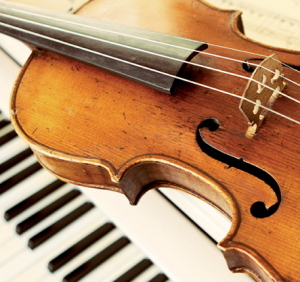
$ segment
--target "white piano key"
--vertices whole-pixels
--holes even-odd
[[[42,200],[37,203],[20,214],[8,222],[5,220],[3,215],[1,216],[0,221],[0,226],[6,226],[7,230],[6,232],[8,235],[6,236],[17,236],[19,235],[15,232],[15,228],[17,224],[30,216],[34,213],[38,211],[42,208],[56,199],[57,199],[72,189],[74,189],[74,186],[69,184],[65,184],[67,185],[64,185],[56,191],[55,191]],[[0,253],[1,251],[1,244],[0,246]]]
[[[0,267],[1,278],[3,282],[8,281],[13,281],[12,278],[18,273],[30,266],[32,257],[28,250],[24,248],[22,249],[21,249],[18,255],[11,260],[10,260],[5,264]]]
[[[82,264],[107,247],[118,239],[123,235],[121,231],[118,229],[114,229],[103,237],[102,239],[96,242],[79,255],[54,273],[53,276],[56,280],[57,281],[62,281],[63,278]],[[52,280],[43,280],[43,282],[50,281]]]
[[[3,136],[10,132],[14,130],[13,125],[10,123],[8,124],[2,128],[0,130],[0,136]]]
[[[19,63],[16,64],[22,65],[24,64],[30,55],[31,54],[31,50],[30,49],[27,45],[20,41],[7,35],[1,34],[0,37],[0,46],[8,53],[12,56],[13,56],[15,61]],[[20,70],[20,66],[19,68],[18,66],[14,68],[18,69],[14,73],[12,70],[12,75],[17,75]]]
[[[2,162],[4,162],[11,158],[17,154],[29,147],[28,146],[27,143],[20,138],[13,138],[13,139],[8,142],[7,142],[0,147],[0,153]]]
[[[38,262],[43,256],[47,255],[57,248],[61,244],[65,244],[71,238],[77,234],[87,225],[91,224],[95,219],[95,214],[89,212],[77,220],[76,220],[71,224],[38,247],[36,249],[32,250],[27,247],[28,238],[24,236],[20,236],[20,241],[23,241],[22,248],[17,256],[3,264],[0,268],[1,277],[1,281],[9,281],[23,272]],[[99,210],[97,215],[98,217]]]
[[[131,240],[137,244],[158,267],[173,281],[199,281],[199,277],[204,281],[253,281],[248,275],[242,274],[234,274],[229,271],[222,253],[212,241],[182,214],[156,191],[150,191],[145,194],[137,206],[130,206],[124,196],[120,194],[91,188],[82,188],[87,196],[93,199],[99,206]],[[182,267],[182,258],[189,262],[187,267]]]
[[[29,195],[44,187],[39,185],[41,185],[50,183],[54,177],[42,169],[41,171],[33,175],[27,179],[0,196],[0,226],[2,231],[0,238],[0,246],[4,244],[10,236],[18,236],[15,232],[16,221],[19,222],[25,218],[33,213],[38,206],[36,205],[25,211],[18,216],[11,220],[12,221],[7,222],[4,217],[4,212],[11,207]],[[63,190],[67,190],[66,191],[72,187],[71,185]]]
[[[41,169],[19,183],[1,195],[0,196],[0,205],[1,209],[5,210],[17,203],[22,199],[35,192],[40,188],[43,187],[48,184],[53,180],[53,176],[43,169]]]
[[[0,183],[2,183],[11,177],[19,173],[24,169],[25,169],[34,163],[37,162],[36,157],[33,155],[31,155],[11,168],[0,175]]]
[[[149,281],[153,278],[160,273],[161,273],[161,270],[155,265],[153,265],[151,266],[139,275],[139,276],[132,280],[132,282],[140,282]]]
[[[21,237],[26,238],[27,241],[33,236],[45,228],[46,228],[69,213],[74,210],[82,204],[87,201],[86,197],[83,195],[81,195],[76,198],[58,210],[42,221],[25,232],[25,233],[21,235]]]
[[[0,242],[0,251],[2,245],[9,240],[9,238],[14,236],[18,236],[15,231],[15,228],[17,224],[45,206],[66,193],[72,189],[74,189],[74,185],[66,184],[61,187],[46,197],[27,209],[17,216],[11,220],[10,221],[6,221],[4,217],[4,213],[7,209],[12,207],[14,204],[18,203],[18,201],[15,203],[11,205],[7,206],[0,206],[0,225],[2,232],[1,231]],[[39,186],[37,190],[43,188]],[[23,200],[25,198],[23,198],[19,200]],[[52,175],[53,180],[55,179]]]
[[[1,63],[0,72],[0,80],[1,90],[0,101],[1,111],[3,111],[5,118],[9,118],[10,115],[9,110],[9,99],[15,80],[17,76],[20,71],[20,66],[19,66],[4,52],[0,49],[0,59]],[[0,33],[0,46],[2,46],[2,36]]]
[[[226,236],[230,229],[231,223],[229,219],[224,215],[213,207],[207,203],[189,194],[176,190],[172,190],[168,188],[160,188],[160,191],[172,201],[176,205],[182,210],[199,226],[211,237],[217,242],[221,241]]]
[[[0,121],[7,119],[5,118],[7,117],[3,114],[5,113],[0,112]],[[0,110],[1,110],[1,109],[0,108]]]
[[[21,249],[22,250],[24,246],[23,241],[18,238],[18,236],[12,236],[15,235],[12,231],[8,241],[4,245],[0,246],[0,266],[1,266],[6,263],[10,260],[17,256]]]
[[[103,224],[108,221],[108,218],[99,210],[94,209],[84,215],[73,224],[67,227],[58,234],[51,239],[43,245],[32,251],[30,255],[34,257],[31,266],[17,276],[14,277],[14,282],[21,282],[28,281],[35,282],[44,281],[44,279],[54,279],[53,274],[49,271],[48,266],[49,261],[50,261],[71,246],[92,232],[96,229]]]
[[[8,223],[4,220],[2,220],[2,214],[0,217],[1,220],[0,221],[1,236],[0,237],[0,247],[8,241],[11,237],[15,235],[12,231],[11,229],[11,225],[7,224]]]
[[[140,248],[138,248],[133,242],[125,247],[90,273],[84,277],[80,279],[83,282],[90,282],[97,281],[108,282],[113,281],[125,273],[145,257],[145,255]]]
[[[27,248],[28,240],[33,236],[61,218],[79,206],[84,202],[86,201],[86,197],[82,195],[81,195],[63,207],[35,226],[30,229],[20,236],[15,233],[12,231],[10,231],[11,236],[15,236],[19,237],[23,244],[22,246],[26,246],[24,250],[28,249]],[[22,257],[22,253],[19,254],[19,255],[12,260],[12,263],[19,265],[18,261],[23,259]],[[6,264],[5,264],[0,267],[0,273],[6,268]],[[26,252],[29,257],[30,260],[30,253]],[[5,244],[0,247],[5,248]],[[16,260],[17,262],[14,261]]]
[[[7,223],[15,226],[20,222],[24,220],[36,212],[40,210],[49,204],[60,198],[68,192],[75,188],[74,186],[69,184],[64,184],[66,185],[63,185],[55,191],[54,191],[43,199],[42,199],[32,206],[30,207],[8,222],[6,221]],[[41,188],[40,186],[39,189]]]

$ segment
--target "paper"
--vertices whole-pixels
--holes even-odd
[[[20,3],[39,7],[53,10],[69,12],[75,12],[83,6],[88,2],[91,0],[66,0],[62,1],[44,0],[43,1],[39,0],[16,0],[10,1],[12,0],[6,0],[8,1]]]
[[[227,9],[243,11],[242,18],[245,29],[245,34],[250,38],[269,45],[295,50],[300,50],[300,0],[250,0],[206,0],[210,3],[217,7]]]

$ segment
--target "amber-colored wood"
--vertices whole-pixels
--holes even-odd
[[[72,183],[124,193],[133,205],[148,190],[162,185],[185,191],[205,200],[232,219],[232,226],[230,232],[219,245],[224,254],[230,269],[237,272],[246,272],[258,280],[269,281],[296,281],[300,276],[298,262],[300,255],[300,218],[298,214],[300,198],[299,181],[300,150],[299,143],[299,125],[270,113],[256,135],[251,139],[244,137],[248,126],[239,108],[239,100],[220,93],[182,82],[178,83],[173,96],[167,95],[58,55],[44,51],[34,51],[19,77],[11,102],[12,117],[17,131],[30,145],[42,165],[58,177]],[[262,45],[245,37],[241,32],[240,14],[233,11],[222,11],[199,1],[173,0],[156,1],[128,0],[101,0],[91,2],[80,10],[79,14],[87,16],[198,40],[267,55],[276,52],[282,62],[300,66],[299,53]],[[276,194],[263,180],[212,158],[200,149],[196,140],[196,133],[199,124],[209,116],[220,120],[221,127],[212,133],[203,127],[202,134],[204,140],[219,150],[257,166],[271,175],[279,185],[282,199],[278,210],[271,216],[264,218],[255,218],[249,210],[255,201],[262,201],[270,207],[278,200]],[[237,94],[241,96],[247,83],[245,80],[202,68],[188,67],[185,75],[190,79]],[[199,54],[192,61],[248,76],[241,64]],[[282,96],[273,108],[300,121],[300,113],[298,104]],[[241,60],[253,58],[252,55],[209,46],[207,52],[234,57]],[[299,82],[299,74],[285,67],[284,72],[286,77]],[[299,90],[290,82],[285,93],[296,98]]]

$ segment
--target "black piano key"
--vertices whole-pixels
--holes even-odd
[[[89,202],[86,202],[62,218],[43,230],[34,236],[30,238],[28,242],[28,246],[32,249],[34,249],[40,245],[60,231],[68,225],[93,208],[94,206],[95,205]]]
[[[11,140],[17,136],[16,132],[13,130],[0,137],[0,146],[1,146],[7,142]]]
[[[37,171],[42,168],[40,164],[36,162],[17,174],[6,180],[0,184],[0,195],[7,191],[11,188],[13,187],[29,176]]]
[[[105,249],[97,254],[86,262],[81,265],[63,278],[63,281],[66,282],[78,281],[79,279],[83,277],[105,261],[123,248],[130,243],[129,239],[125,237],[122,237],[109,246]]]
[[[0,129],[4,127],[10,123],[10,121],[5,119],[4,119],[0,121]]]
[[[109,232],[115,228],[115,225],[112,223],[106,223],[84,238],[77,243],[72,246],[65,251],[49,262],[48,267],[51,272],[54,272],[73,258],[80,254],[82,252],[87,248],[107,234]]]
[[[7,221],[11,220],[12,219],[21,213],[41,200],[65,184],[65,183],[60,180],[56,180],[51,183],[35,193],[20,202],[6,211],[5,210],[4,216]]]
[[[29,156],[33,154],[31,150],[31,149],[28,148],[13,157],[9,159],[5,162],[1,164],[0,165],[0,170],[2,173],[7,170],[16,165],[23,160]]]
[[[21,235],[22,234],[29,229],[56,211],[60,208],[68,203],[80,195],[81,193],[80,191],[73,189],[75,190],[70,191],[58,199],[27,218],[21,222],[17,224],[16,228],[16,232]]]
[[[131,281],[153,264],[149,259],[144,259],[130,269],[117,279],[113,282],[122,282]]]
[[[165,274],[161,273],[157,275],[148,282],[164,282],[168,280],[169,280],[167,276]]]

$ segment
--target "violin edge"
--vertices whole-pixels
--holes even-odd
[[[234,266],[234,268],[237,268],[233,270],[236,272],[242,272],[240,271],[239,271],[238,267],[240,266]],[[245,270],[244,272],[246,272],[250,274],[251,271],[246,269]],[[121,190],[115,189],[115,191],[120,192],[121,192]],[[113,190],[112,188],[111,190]],[[258,279],[257,277],[256,279]],[[113,172],[113,169],[112,170]],[[228,254],[228,251],[227,252]]]
[[[259,277],[264,276],[261,274],[252,274],[262,271],[264,275],[266,270],[260,270],[261,265],[268,267],[269,272],[273,272],[260,256],[255,253],[255,255],[249,254],[248,249],[251,254],[251,248],[241,246],[234,241],[234,236],[238,232],[241,221],[239,208],[234,198],[227,189],[215,181],[206,174],[201,175],[211,184],[210,187],[216,188],[215,191],[219,190],[218,199],[223,202],[223,206],[210,200],[211,195],[206,197],[201,194],[185,187],[194,187],[195,185],[177,185],[169,181],[148,182],[142,187],[140,181],[142,177],[137,178],[136,189],[130,190],[124,190],[124,187],[131,187],[133,176],[135,176],[139,166],[145,166],[142,172],[154,170],[152,165],[154,160],[153,156],[138,156],[137,158],[127,161],[123,166],[118,169],[107,161],[96,159],[80,157],[68,154],[66,155],[53,149],[41,144],[36,140],[27,135],[18,119],[18,111],[14,104],[16,97],[19,84],[27,67],[32,59],[40,52],[34,50],[31,56],[27,63],[23,68],[15,85],[11,100],[11,118],[17,132],[30,146],[33,150],[39,161],[48,171],[64,181],[77,185],[104,189],[121,193],[126,195],[131,204],[136,204],[143,194],[152,189],[157,188],[158,184],[162,183],[170,188],[175,188],[197,196],[211,205],[215,207],[224,214],[232,218],[232,225],[228,234],[221,242],[219,246],[221,247],[232,271],[237,272],[245,272],[254,277]],[[170,163],[170,159],[167,158],[158,160],[156,155],[156,162],[163,164],[160,171],[164,171],[165,166],[164,163]],[[240,254],[246,253],[243,258],[241,255],[237,265],[236,261],[230,253]],[[192,167],[185,167],[189,178],[193,173]],[[69,177],[64,176],[64,171],[70,175],[77,177],[71,181]],[[181,177],[181,175],[174,171],[168,174]],[[259,267],[254,264],[252,260],[259,262]],[[169,166],[167,168],[176,169],[176,166]],[[233,243],[236,243],[235,248],[231,248]],[[198,169],[194,173],[200,174]],[[179,167],[183,163],[177,163]],[[242,271],[240,265],[244,266]],[[72,168],[73,164],[74,170],[70,171]],[[56,171],[59,168],[61,172]],[[265,277],[269,277],[268,273]],[[95,184],[96,182],[101,184]],[[212,195],[216,194],[212,192]],[[251,272],[252,267],[254,268]]]
[[[184,187],[170,181],[145,182],[145,175],[152,174],[154,169],[158,164],[162,165],[163,173],[166,173],[166,167],[170,166],[176,169],[176,165],[166,164],[171,161],[166,156],[164,159],[151,156],[142,156],[126,163],[119,171],[106,161],[102,160],[88,159],[73,156],[71,161],[69,161],[70,157],[64,158],[64,154],[48,148],[46,149],[29,141],[30,146],[42,167],[55,176],[65,182],[84,187],[100,189],[116,192],[125,195],[131,205],[136,205],[142,197],[150,190],[162,187],[176,189],[192,195],[207,203],[215,208],[227,217],[231,219],[232,224],[228,233],[217,245],[222,252],[229,268],[231,272],[240,273],[245,273],[249,275],[257,281],[284,281],[278,273],[271,265],[254,250],[249,246],[234,240],[235,235],[238,231],[241,223],[241,217],[238,205],[234,198],[226,188],[221,185],[204,173],[200,175],[199,171],[195,171],[184,169],[187,174],[189,179],[194,173],[213,189],[218,192],[219,199],[223,199],[225,204],[230,211],[229,212],[211,199],[200,192],[189,188],[190,183]],[[16,132],[28,141],[29,138],[20,129]],[[67,170],[69,174],[77,177],[72,179],[62,173]],[[171,171],[173,172],[169,172],[178,177],[178,172]],[[94,182],[86,183],[91,180],[100,182],[100,185]],[[202,189],[212,195],[211,190]]]
[[[229,233],[223,240],[218,243],[218,247],[222,252],[226,261],[229,270],[235,273],[245,273],[252,277],[253,279],[257,281],[272,282],[277,281],[275,282],[285,281],[279,273],[263,258],[254,250],[250,247],[240,242],[232,241]]]

